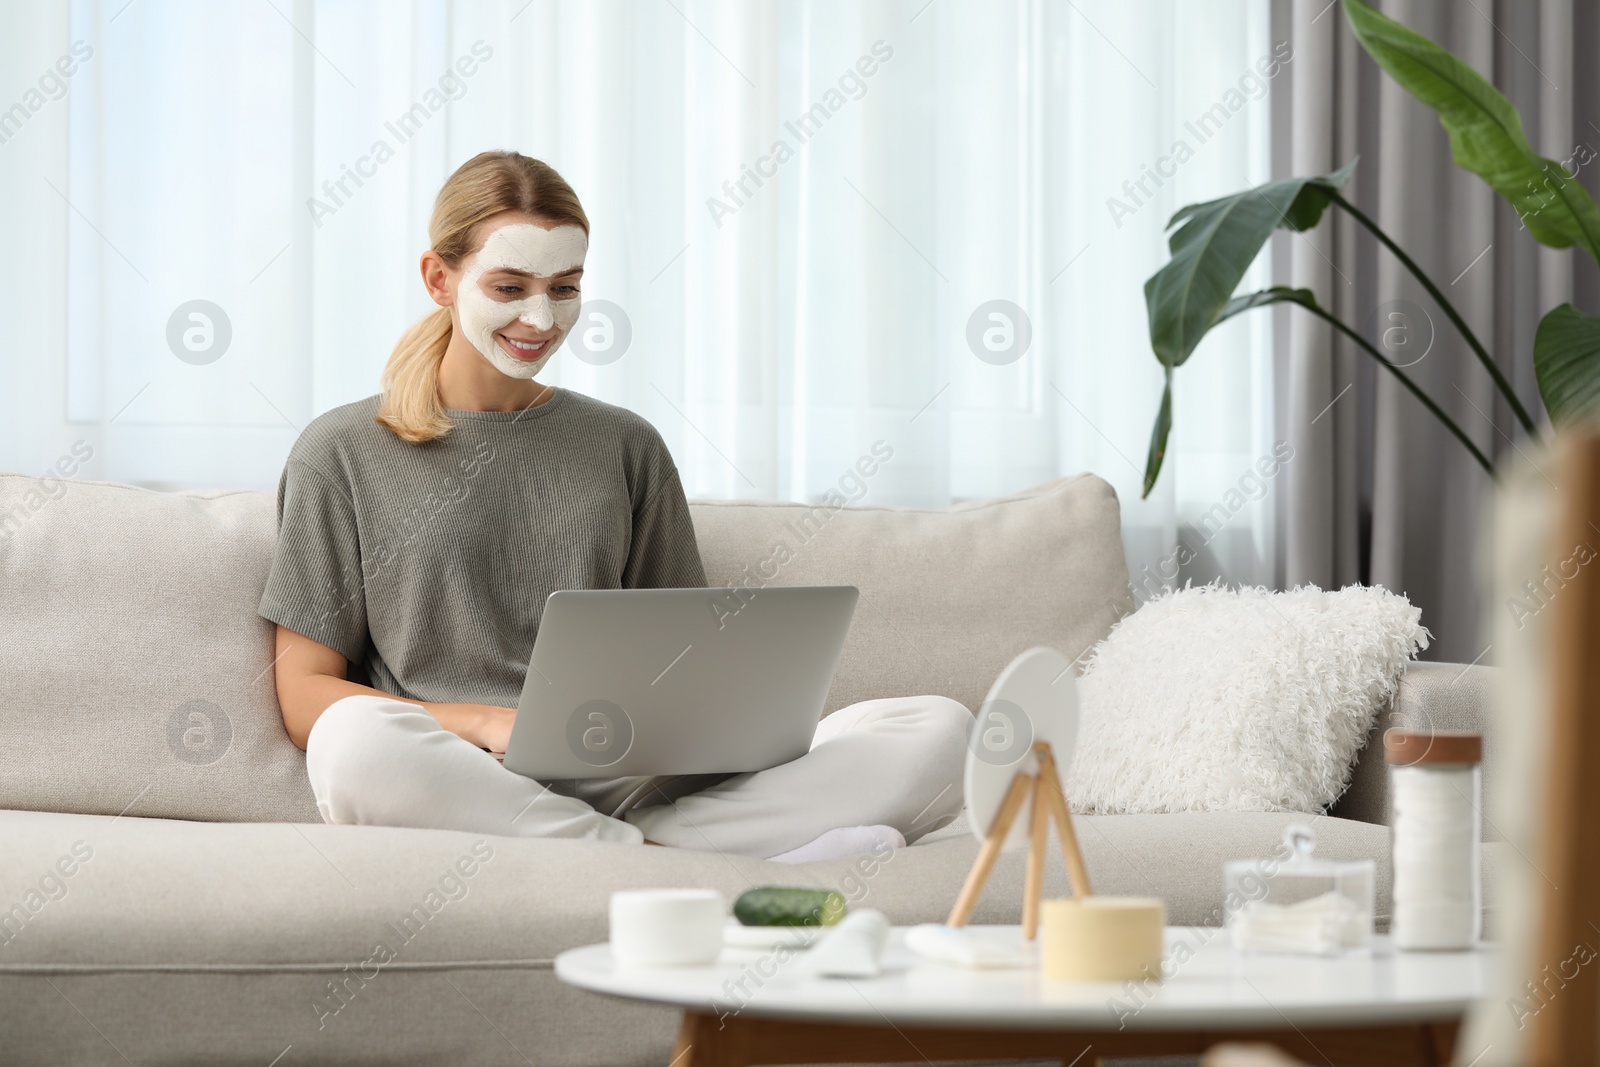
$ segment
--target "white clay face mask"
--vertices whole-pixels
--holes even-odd
[[[583,265],[588,239],[581,227],[565,224],[549,229],[526,222],[501,227],[488,235],[482,247],[468,262],[457,292],[460,325],[466,337],[497,370],[511,378],[532,379],[555,352],[577,320],[580,300],[576,294],[567,299],[554,299],[547,293],[529,293],[520,299],[500,302],[485,292],[479,282],[483,275],[497,269],[514,269],[541,279],[549,279]],[[516,321],[541,334],[554,328],[560,332],[536,349],[522,349],[495,335]]]

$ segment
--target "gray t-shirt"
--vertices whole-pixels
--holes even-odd
[[[407,443],[374,421],[380,396],[327,411],[308,426],[292,448],[278,488],[278,547],[259,609],[261,616],[341,652],[353,666],[352,679],[408,700],[517,706],[546,597],[554,590],[706,586],[686,499],[672,457],[654,426],[632,412],[561,387],[543,404],[518,412],[450,411],[455,427],[446,437],[421,445]]]

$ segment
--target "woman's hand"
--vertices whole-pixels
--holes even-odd
[[[446,726],[480,747],[498,755],[505,754],[517,713],[515,709],[486,705],[453,705],[462,711],[458,716],[441,716],[435,713]]]

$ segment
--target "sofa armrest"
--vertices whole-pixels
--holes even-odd
[[[1489,788],[1493,748],[1488,739],[1496,668],[1416,661],[1409,664],[1389,708],[1380,713],[1363,749],[1358,754],[1349,788],[1329,809],[1329,815],[1377,824],[1388,823],[1389,781],[1382,750],[1382,732],[1392,727],[1432,730],[1470,730],[1486,734],[1483,771],[1485,794]]]

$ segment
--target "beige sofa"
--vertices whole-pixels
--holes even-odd
[[[254,614],[275,537],[272,499],[259,493],[160,494],[119,485],[51,482],[0,474],[0,1060],[7,1064],[667,1064],[675,1031],[675,1013],[573,991],[555,981],[550,961],[562,949],[604,939],[609,892],[628,886],[706,885],[732,895],[759,883],[830,885],[904,923],[942,919],[976,850],[961,822],[880,861],[835,861],[792,867],[711,853],[390,828],[325,826],[317,820],[300,753],[283,734],[273,691],[271,627]],[[696,501],[693,514],[711,583],[857,584],[863,592],[827,709],[877,695],[934,692],[977,706],[998,669],[1024,647],[1045,643],[1079,656],[1132,607],[1114,492],[1094,476],[1073,476],[1006,498],[933,511]],[[1079,819],[1079,832],[1098,891],[1163,896],[1174,924],[1218,924],[1223,860],[1270,854],[1294,814],[1194,813]],[[1349,793],[1315,824],[1322,854],[1378,859],[1380,922],[1388,911],[1384,774],[1364,753]],[[1488,689],[1485,669],[1414,664],[1390,716],[1438,727],[1480,725]],[[1016,922],[1020,914],[1020,857],[1007,854],[982,899],[975,922]],[[1049,892],[1067,891],[1059,863],[1052,863]]]

